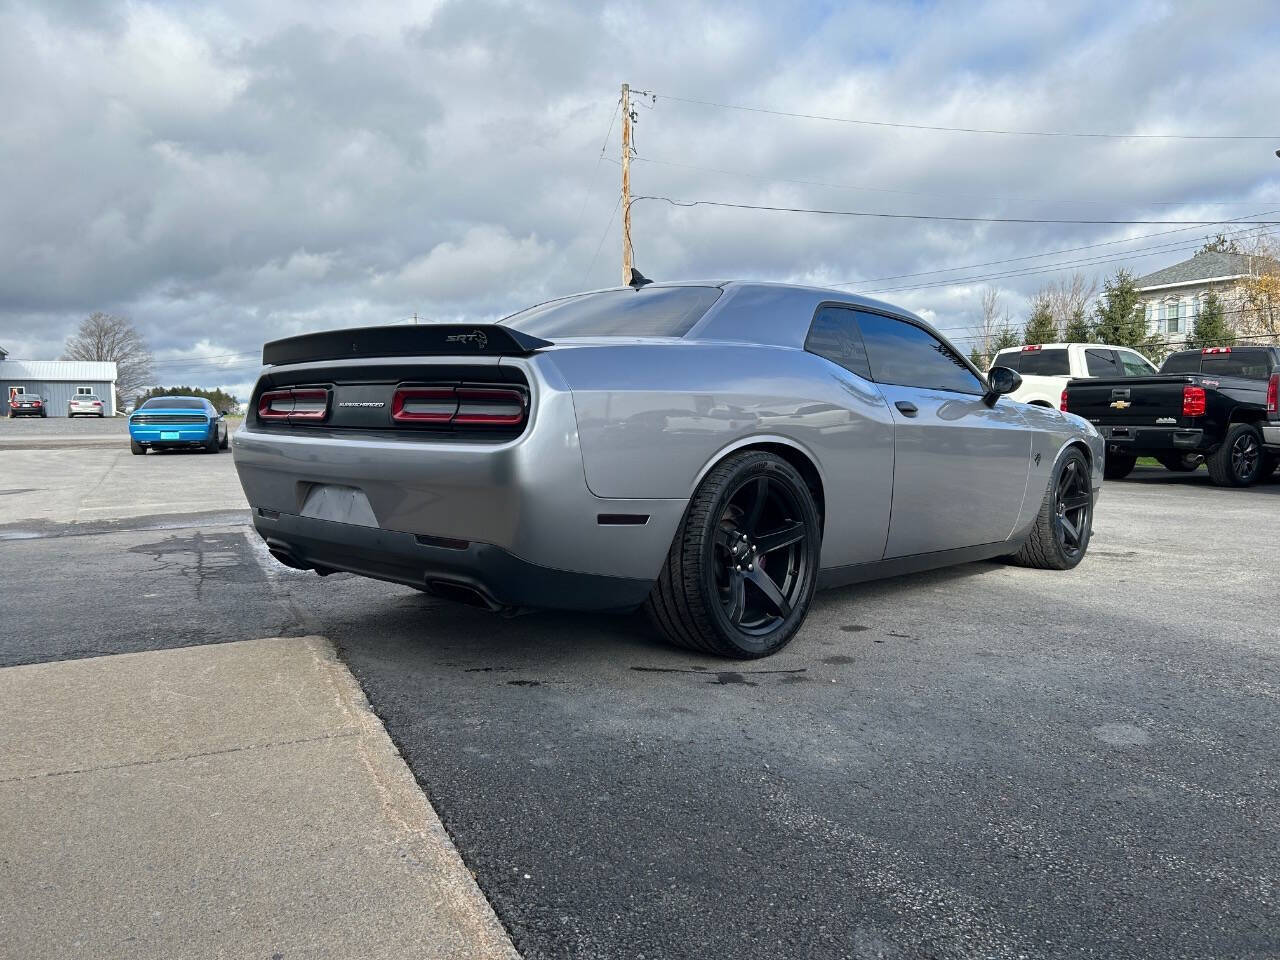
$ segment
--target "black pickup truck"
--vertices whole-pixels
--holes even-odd
[[[1203,458],[1215,485],[1249,486],[1271,475],[1280,463],[1280,347],[1251,345],[1179,351],[1170,355],[1155,376],[1069,380],[1061,408],[1091,421],[1107,442],[1105,477],[1117,480],[1129,474],[1139,456],[1154,457],[1171,471],[1193,471]]]

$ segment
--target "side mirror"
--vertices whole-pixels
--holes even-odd
[[[229,412],[226,410],[221,410],[220,409],[219,414],[221,417],[225,417],[229,415]]]
[[[1018,372],[1010,368],[1002,366],[995,366],[988,372],[988,390],[983,399],[988,406],[994,406],[999,396],[1015,392],[1022,384],[1022,378]]]

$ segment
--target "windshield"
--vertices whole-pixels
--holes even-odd
[[[206,402],[198,398],[186,397],[154,397],[144,402],[139,409],[191,409],[204,411]]]
[[[716,287],[672,286],[606,291],[576,296],[539,305],[506,318],[501,323],[528,334],[553,340],[559,337],[680,337],[689,331],[719,297],[722,291]]]

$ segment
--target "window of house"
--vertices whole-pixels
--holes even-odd
[[[944,343],[923,328],[905,321],[877,314],[858,312],[857,317],[874,379],[882,383],[983,395],[986,387],[962,359]]]
[[[1182,332],[1182,328],[1181,324],[1182,318],[1183,306],[1181,300],[1174,300],[1166,303],[1166,319],[1165,332],[1172,334],[1176,334]]]
[[[76,391],[78,396],[89,396],[93,394],[92,388],[87,386],[78,386]]]
[[[858,326],[854,309],[835,306],[823,306],[818,311],[813,320],[805,342],[805,349],[834,363],[866,379],[871,379],[866,350]]]

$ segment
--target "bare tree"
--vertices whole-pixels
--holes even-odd
[[[1237,325],[1240,335],[1267,344],[1280,344],[1280,250],[1268,234],[1260,231],[1246,242],[1245,251],[1249,258],[1249,275],[1242,283],[1238,305],[1239,315]]]
[[[128,405],[151,379],[153,358],[145,342],[129,320],[100,312],[95,312],[82,321],[74,334],[68,338],[63,355],[64,360],[99,361],[114,361],[117,366],[117,397],[121,406]]]
[[[1067,339],[1065,332],[1073,317],[1084,316],[1088,305],[1097,293],[1098,287],[1096,278],[1087,278],[1077,271],[1069,279],[1059,281],[1042,289],[1037,296],[1043,295],[1047,300],[1049,309],[1061,338]]]
[[[978,366],[984,369],[995,353],[994,345],[1000,332],[1002,314],[1000,292],[995,286],[985,286],[982,292],[981,301],[981,318],[975,333],[975,344],[971,352],[971,357]],[[1006,325],[1008,321],[1006,312],[1005,319]]]

